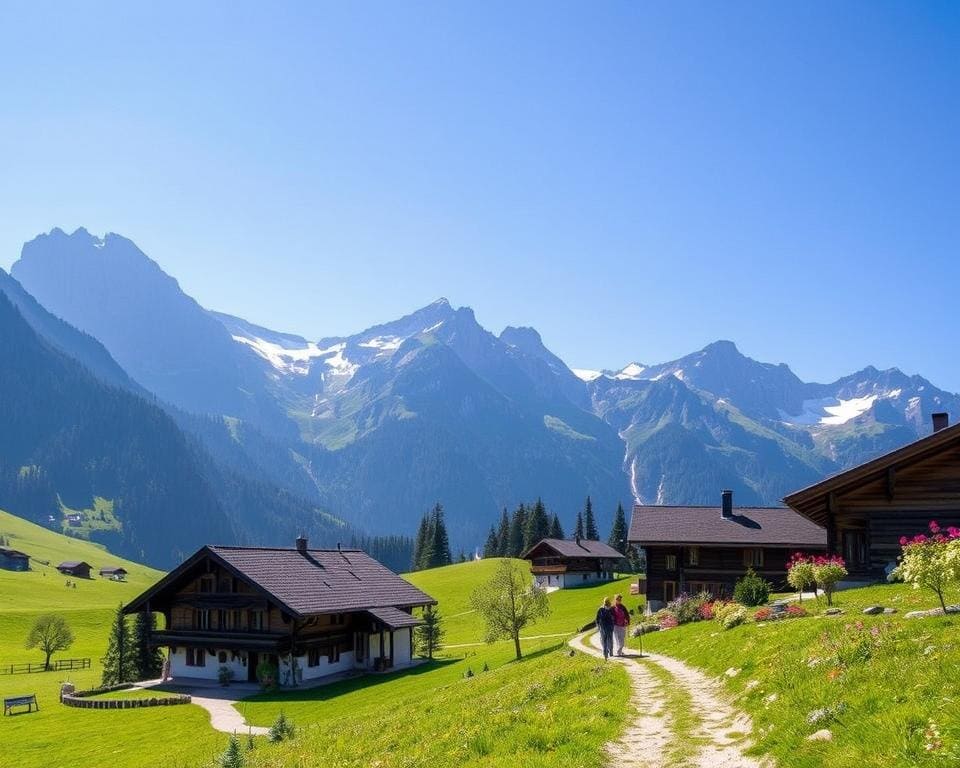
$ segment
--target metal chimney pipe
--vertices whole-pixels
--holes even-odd
[[[303,554],[307,552],[308,545],[308,541],[305,536],[301,535],[296,540],[296,547],[297,551]]]
[[[721,495],[722,499],[721,512],[721,516],[725,519],[731,519],[733,515],[733,491],[728,489],[722,491]]]
[[[949,426],[949,414],[946,412],[938,412],[932,414],[932,418],[933,432],[935,433]]]

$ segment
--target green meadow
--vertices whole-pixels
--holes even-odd
[[[447,765],[600,767],[603,743],[619,734],[627,717],[629,692],[626,674],[618,667],[567,653],[565,642],[578,628],[590,622],[602,597],[617,591],[628,593],[629,581],[552,593],[552,614],[523,633],[524,660],[514,661],[511,642],[482,643],[482,622],[469,606],[470,591],[493,573],[495,561],[478,561],[407,575],[410,580],[437,598],[445,623],[447,648],[432,662],[392,675],[358,677],[313,690],[265,693],[239,703],[237,708],[254,725],[270,725],[282,710],[294,723],[299,733],[293,741],[274,745],[259,737],[246,760],[250,766],[392,766]],[[0,533],[33,557],[33,570],[22,574],[0,570],[0,664],[42,662],[42,654],[24,649],[24,640],[35,617],[48,611],[65,615],[76,637],[73,647],[53,658],[92,658],[91,670],[0,676],[0,697],[37,693],[41,712],[0,718],[3,764],[31,768],[69,762],[130,768],[196,768],[213,765],[229,737],[210,728],[207,712],[196,705],[131,710],[82,710],[63,707],[58,701],[59,684],[68,679],[81,688],[98,684],[112,612],[161,576],[159,572],[113,556],[97,545],[57,534],[0,511]],[[54,570],[62,560],[85,560],[97,570],[103,564],[122,565],[130,571],[127,582],[65,578]]]
[[[772,755],[780,768],[820,768],[824,766],[867,768],[960,765],[960,615],[904,619],[904,612],[935,607],[935,595],[900,584],[890,584],[838,592],[833,599],[844,615],[824,617],[825,602],[803,601],[812,616],[773,622],[749,623],[725,631],[714,621],[698,622],[644,636],[644,649],[678,658],[723,680],[738,705],[753,717],[756,754]],[[873,604],[897,609],[897,613],[872,616],[862,614],[862,609]],[[807,737],[825,728],[832,733],[830,741],[811,741]]]

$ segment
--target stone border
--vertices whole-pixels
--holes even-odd
[[[162,697],[127,699],[101,699],[89,698],[105,693],[116,691],[132,689],[136,686],[129,684],[121,684],[70,693],[64,693],[61,697],[61,703],[70,707],[93,709],[130,709],[148,707],[180,705],[192,703],[191,696],[183,694],[169,694]]]

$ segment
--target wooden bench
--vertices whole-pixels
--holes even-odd
[[[31,695],[6,698],[3,699],[4,711],[4,716],[14,714],[11,710],[15,707],[27,707],[27,713],[33,712],[34,710],[39,711],[39,706],[36,699],[36,694]]]

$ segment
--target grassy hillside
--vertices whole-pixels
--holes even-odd
[[[291,745],[271,746],[260,740],[250,759],[257,766],[315,765],[321,759],[340,766],[410,766],[415,765],[562,766],[598,768],[602,763],[601,745],[619,732],[627,711],[628,686],[623,670],[565,654],[565,638],[590,620],[602,596],[618,590],[628,593],[627,583],[552,593],[553,615],[530,628],[523,643],[526,659],[515,663],[510,642],[482,644],[480,619],[468,609],[469,592],[491,574],[496,562],[483,560],[408,576],[440,601],[450,647],[435,662],[393,675],[360,677],[315,690],[265,694],[237,705],[252,724],[270,725],[282,709],[303,732]],[[23,768],[70,762],[99,763],[107,756],[115,768],[197,768],[210,765],[228,738],[210,729],[208,714],[197,706],[102,712],[63,708],[57,701],[60,682],[68,678],[83,688],[98,683],[109,624],[118,602],[129,600],[162,574],[108,554],[101,546],[55,533],[0,512],[0,531],[12,544],[35,557],[33,572],[0,572],[0,664],[43,661],[41,655],[22,646],[35,616],[45,612],[63,613],[76,635],[76,643],[62,657],[92,657],[93,669],[80,672],[0,676],[0,696],[37,693],[41,713],[0,719],[0,743],[4,743],[4,760]],[[77,588],[68,587],[53,566],[67,559],[122,565],[130,571],[128,583],[75,579]],[[176,733],[178,749],[171,755],[169,734]]]
[[[937,598],[903,585],[883,585],[838,593],[834,602],[846,612],[840,616],[819,616],[769,623],[749,623],[724,632],[714,621],[695,623],[646,636],[644,648],[679,658],[722,678],[742,708],[753,716],[758,751],[774,755],[780,768],[817,768],[828,765],[837,768],[888,768],[892,766],[954,766],[960,764],[960,616],[904,620],[905,611],[934,607]],[[866,616],[860,612],[869,604],[897,608],[894,615]],[[826,727],[833,735],[830,741],[811,741],[806,737]],[[807,608],[820,614],[824,606],[805,601]]]

